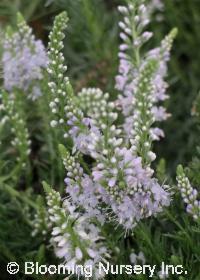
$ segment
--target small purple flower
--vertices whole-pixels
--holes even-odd
[[[23,27],[17,32],[10,36],[5,39],[2,60],[3,66],[3,70],[4,86],[7,91],[11,91],[15,89],[18,89],[29,92],[29,98],[33,99],[37,99],[41,94],[39,83],[43,76],[42,71],[47,65],[47,55],[44,46],[40,40],[36,40],[34,36],[30,33],[33,31],[25,25],[26,30],[28,28],[28,32],[23,32]]]

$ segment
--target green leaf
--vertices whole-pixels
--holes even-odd
[[[44,181],[43,180],[42,184],[45,192],[48,194],[51,192],[52,188],[49,186],[51,185],[49,185]]]

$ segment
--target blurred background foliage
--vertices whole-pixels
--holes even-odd
[[[200,22],[200,8],[198,0],[191,1],[189,0],[177,0],[173,1],[169,0],[164,1],[165,8],[163,12],[163,22],[155,22],[153,27],[155,30],[156,39],[160,38],[174,26],[178,28],[179,32],[175,41],[169,69],[169,81],[170,85],[169,92],[170,94],[169,107],[172,117],[163,125],[166,133],[166,137],[160,151],[163,156],[168,160],[168,166],[172,172],[179,162],[187,163],[196,152],[196,147],[200,139],[197,125],[198,119],[193,117],[194,104],[197,98],[200,88],[199,70],[200,60],[200,53],[198,49],[200,45],[200,36],[199,32]]]

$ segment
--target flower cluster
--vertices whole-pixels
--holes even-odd
[[[90,176],[87,175],[83,169],[75,156],[71,156],[63,145],[59,145],[60,154],[63,160],[63,163],[67,171],[67,176],[65,179],[66,191],[69,196],[70,201],[75,205],[80,208],[84,215],[90,218],[96,217],[101,224],[104,224],[105,218],[99,206],[99,196],[97,196],[98,190],[98,185],[94,183]]]
[[[118,101],[108,102],[109,96],[98,89],[93,88],[83,89],[76,98],[69,82],[68,78],[64,76],[63,56],[61,50],[63,46],[61,40],[64,36],[63,31],[67,21],[67,15],[63,13],[56,18],[53,30],[50,35],[49,56],[49,72],[52,78],[49,84],[55,99],[55,103],[60,100],[58,88],[62,87],[62,95],[66,96],[63,110],[58,110],[61,118],[67,122],[65,137],[70,137],[73,142],[72,154],[66,151],[64,147],[60,147],[62,156],[67,173],[65,181],[67,194],[70,201],[81,209],[88,216],[97,218],[99,222],[104,223],[107,215],[113,220],[122,225],[126,230],[130,230],[142,219],[157,214],[170,203],[170,195],[168,191],[168,186],[160,186],[157,179],[153,177],[154,170],[149,166],[156,156],[151,150],[151,143],[154,138],[163,134],[158,128],[153,130],[151,126],[154,121],[153,106],[155,98],[155,79],[161,64],[158,58],[154,58],[148,53],[149,58],[140,63],[139,49],[135,51],[140,45],[133,44],[130,50],[134,55],[132,62],[125,58],[125,53],[119,53],[123,58],[121,63],[129,63],[131,71],[128,70],[123,89],[126,96],[121,96]],[[125,21],[132,28],[137,23],[141,27],[146,26],[148,20],[145,5],[121,7],[121,11],[126,14]],[[120,104],[125,105],[122,112],[127,111],[124,115],[124,124],[117,124],[118,114],[114,108]],[[131,17],[129,14],[136,8],[142,20],[134,19],[134,22],[129,22]],[[92,168],[82,159],[82,154],[91,156]],[[123,26],[128,38],[132,33]],[[164,51],[168,50],[172,47],[165,44]],[[149,35],[145,33],[142,37],[145,41]],[[81,166],[79,161],[80,157],[85,165]],[[123,44],[122,50],[127,49]],[[131,85],[127,80],[131,78]],[[132,71],[135,64],[135,72]],[[128,140],[125,135],[129,134]],[[163,56],[167,54],[162,51]],[[124,32],[120,37],[124,37]]]
[[[144,1],[128,1],[130,2],[128,6],[120,6],[119,10],[123,15],[124,19],[119,24],[121,31],[120,36],[123,42],[120,46],[119,56],[120,60],[119,70],[119,74],[116,78],[116,88],[124,94],[119,96],[119,104],[122,108],[123,115],[125,116],[125,129],[128,138],[132,137],[130,132],[134,122],[136,121],[137,130],[141,130],[144,129],[151,132],[151,141],[159,139],[164,136],[163,131],[157,128],[148,128],[142,122],[138,124],[137,120],[144,116],[144,120],[146,117],[143,112],[148,112],[148,121],[152,126],[155,121],[161,121],[167,119],[169,115],[166,111],[165,108],[159,105],[160,101],[163,101],[169,97],[166,94],[167,84],[164,80],[167,73],[167,63],[169,59],[173,40],[177,32],[175,28],[162,42],[161,46],[152,50],[145,54],[142,54],[141,50],[144,43],[146,43],[153,35],[153,33],[145,30],[150,20],[150,15],[152,11],[145,5]],[[157,65],[151,69],[148,76],[146,77],[145,69],[151,60],[155,60]],[[141,87],[143,77],[143,73],[145,73],[144,77],[146,78],[146,89]],[[146,100],[147,104],[144,108],[138,99],[142,100],[142,98]],[[134,134],[135,130],[133,126]]]
[[[180,190],[182,198],[185,204],[187,205],[186,210],[192,216],[194,220],[199,220],[200,222],[200,200],[198,200],[198,191],[192,187],[189,180],[185,174],[182,166],[180,164],[177,169],[177,177],[178,189]]]
[[[13,96],[4,91],[1,95],[0,97],[2,102],[1,106],[1,110],[5,116],[2,118],[3,123],[8,122],[12,133],[14,138],[11,142],[12,145],[15,149],[17,153],[17,161],[24,167],[25,167],[27,162],[28,162],[28,158],[31,151],[30,147],[31,143],[28,130],[26,126],[26,123],[21,109],[21,104],[18,104],[17,95]]]
[[[153,175],[154,171],[151,167],[151,162],[157,157],[152,151],[152,140],[158,140],[164,133],[158,128],[152,128],[152,124],[156,121],[166,119],[168,115],[163,108],[155,105],[166,98],[165,92],[166,86],[164,79],[166,72],[166,63],[169,58],[169,53],[175,33],[174,31],[162,41],[160,48],[151,51],[141,57],[140,48],[153,34],[142,29],[149,23],[149,16],[146,7],[137,0],[132,3],[126,7],[119,7],[125,18],[119,25],[124,30],[120,35],[124,42],[120,47],[120,74],[117,78],[117,88],[122,92],[117,99],[111,102],[108,93],[103,93],[99,88],[84,88],[75,96],[69,80],[65,75],[67,68],[64,64],[64,58],[62,53],[64,33],[68,18],[65,12],[56,17],[53,30],[50,34],[48,71],[49,75],[49,87],[51,92],[50,105],[52,116],[51,127],[62,127],[62,132],[70,145],[68,151],[63,145],[59,145],[60,154],[67,172],[65,180],[66,188],[66,197],[62,204],[60,194],[46,186],[49,220],[53,227],[51,234],[57,256],[64,258],[65,262],[73,266],[77,263],[91,263],[96,267],[97,262],[107,256],[107,250],[101,241],[100,229],[108,224],[117,224],[126,231],[132,230],[140,220],[151,216],[155,216],[170,204],[170,194],[168,185],[160,185]],[[122,114],[118,109],[122,107]]]
[[[74,148],[80,151],[85,154],[89,155],[93,158],[99,161],[103,158],[108,155],[108,149],[119,146],[122,142],[122,138],[119,137],[121,133],[121,129],[117,129],[113,123],[117,119],[118,115],[114,110],[115,106],[114,102],[108,102],[109,97],[108,93],[104,94],[100,89],[92,88],[84,89],[78,94],[77,99],[75,96],[73,105],[78,107],[83,119],[77,117],[69,106],[67,115],[68,119],[67,123],[69,126],[69,134],[72,138],[74,143]]]
[[[41,234],[44,238],[48,235],[47,234],[52,226],[51,221],[50,223],[48,212],[47,212],[43,198],[40,196],[38,196],[36,201],[37,203],[37,207],[32,223],[33,228],[32,235],[34,237],[39,234]]]
[[[152,138],[151,137],[150,131],[153,121],[154,121],[152,111],[151,111],[153,103],[152,97],[151,95],[153,90],[152,79],[152,74],[157,64],[153,61],[149,61],[141,71],[138,78],[138,83],[134,98],[133,97],[132,104],[134,105],[131,110],[131,115],[126,117],[125,116],[124,127],[125,133],[128,135],[130,143],[135,146],[136,153],[141,156],[147,161],[147,163],[152,161],[156,158],[150,150]]]
[[[49,81],[48,85],[51,93],[49,104],[52,114],[51,126],[53,127],[62,126],[60,127],[66,126],[65,119],[66,112],[70,110],[68,108],[71,104],[71,99],[73,94],[73,90],[70,83],[68,78],[63,76],[67,70],[67,66],[64,65],[64,57],[61,51],[63,48],[63,44],[62,40],[63,40],[65,36],[63,30],[67,27],[68,17],[66,12],[63,12],[55,18],[55,21],[53,29],[50,33],[49,37],[48,52],[49,61],[47,71],[49,75]],[[75,114],[76,109],[73,106],[72,110]]]
[[[117,113],[114,113],[113,110],[115,106],[114,102],[109,102],[109,94],[107,93],[103,93],[100,89],[96,88],[83,88],[82,91],[78,93],[77,98],[77,103],[86,116],[92,119],[94,124],[95,125],[101,129],[105,129],[107,127],[106,126],[110,125],[115,121],[117,117]]]
[[[42,71],[47,65],[47,57],[45,49],[41,41],[36,39],[32,33],[32,29],[28,26],[26,24],[24,20],[20,14],[18,14],[18,32],[7,32],[4,42],[3,47],[4,50],[2,59],[3,69],[4,88],[11,93],[15,89],[17,89],[29,93],[28,97],[32,99],[36,99],[41,95],[41,91],[40,87],[39,82],[43,77]]]
[[[77,211],[76,206],[72,204],[68,199],[64,199],[63,204],[60,196],[61,195],[49,187],[45,182],[44,187],[47,194],[47,199],[49,218],[53,226],[52,231],[52,235],[51,242],[55,249],[56,255],[64,261],[67,267],[71,267],[72,272],[76,265],[80,264],[85,265],[91,265],[93,268],[93,274],[95,279],[99,279],[105,276],[103,275],[99,275],[98,264],[100,261],[104,263],[109,256],[107,248],[102,243],[103,239],[100,235],[99,230],[95,224],[88,221],[88,218],[83,215],[80,215],[79,211]],[[78,276],[84,276],[77,271]]]
[[[160,186],[155,178],[152,178],[152,169],[148,167],[144,168],[142,165],[142,158],[134,156],[132,149],[122,148],[116,148],[115,153],[112,157],[103,163],[99,164],[94,168],[92,173],[94,181],[99,184],[99,191],[102,199],[112,211],[118,224],[120,224],[127,230],[133,229],[134,226],[142,219],[156,214],[162,210],[164,206],[168,206],[170,201],[169,193],[167,191],[168,186]]]

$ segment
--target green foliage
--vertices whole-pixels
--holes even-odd
[[[196,51],[200,43],[200,37],[198,29],[200,15],[199,4],[198,0],[191,1],[187,0],[183,1],[179,0],[167,0],[163,2],[164,6],[163,12],[155,15],[158,19],[158,21],[154,20],[152,26],[152,30],[156,30],[156,40],[161,40],[163,32],[167,32],[170,28],[177,27],[179,31],[175,44],[171,61],[170,60],[169,75],[170,87],[168,91],[170,95],[170,98],[168,102],[168,111],[173,115],[164,125],[164,130],[167,136],[163,143],[165,148],[158,148],[159,153],[165,158],[167,159],[167,169],[174,173],[176,165],[181,162],[187,163],[196,152],[196,148],[195,148],[199,141],[199,132],[197,128],[195,119],[191,117],[191,111],[192,105],[198,94],[200,86],[199,73],[199,63],[200,59],[199,52]]]

